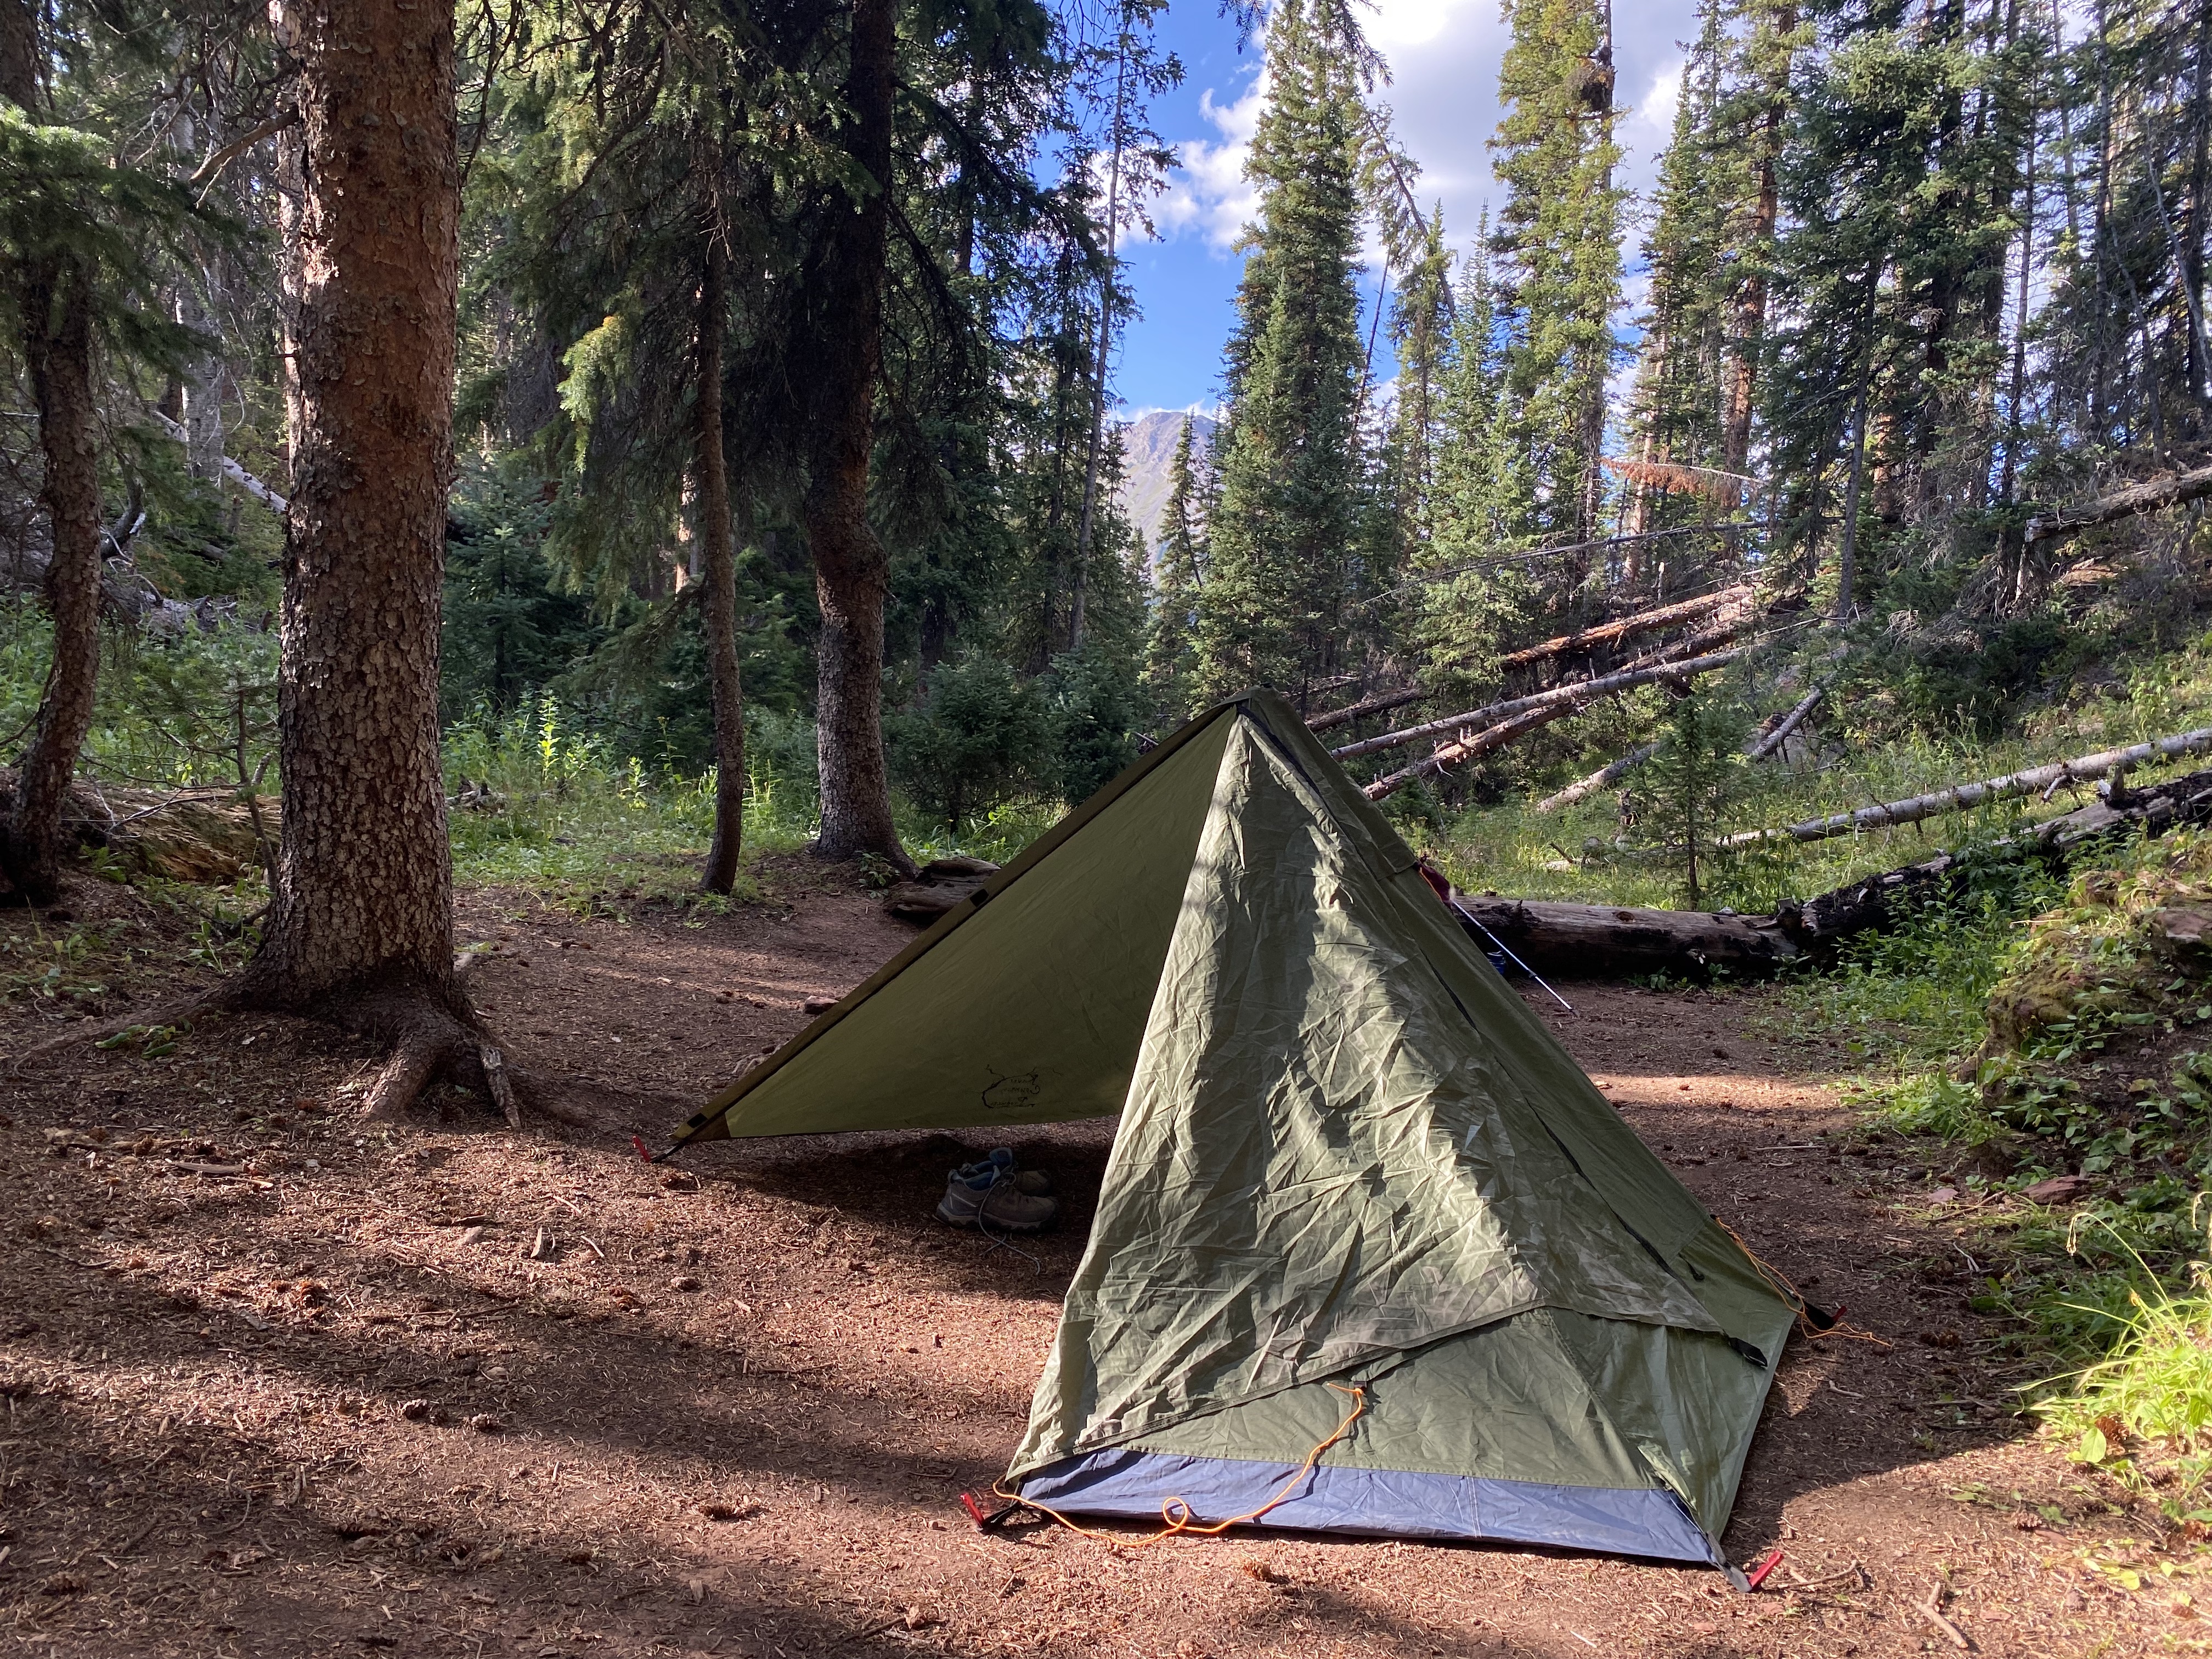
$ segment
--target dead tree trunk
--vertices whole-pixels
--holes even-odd
[[[1461,896],[1457,902],[1537,973],[1557,977],[1618,978],[1660,972],[1695,975],[1719,969],[1741,976],[1761,976],[1799,958],[1804,951],[1773,919]]]
[[[1826,696],[1826,687],[1816,687],[1782,717],[1772,728],[1758,738],[1747,751],[1753,761],[1763,760],[1779,750]]]
[[[286,498],[248,471],[228,454],[219,454],[216,460],[222,476],[281,517],[289,507]],[[189,447],[191,441],[186,428],[158,409],[151,409],[147,411],[167,436]]]
[[[883,286],[892,171],[896,9],[890,0],[854,0],[843,101],[851,113],[843,143],[864,182],[853,200],[826,203],[813,277],[814,362],[794,368],[811,377],[814,387],[805,524],[815,565],[822,624],[817,647],[817,729],[822,823],[816,854],[835,860],[874,853],[905,873],[912,871],[890,815],[880,698],[889,562],[868,517],[868,478],[881,349]]]
[[[1736,846],[1782,838],[1807,842],[1919,821],[2077,781],[2093,780],[2142,765],[2212,750],[2212,728],[2203,728],[2175,736],[2046,764],[1997,777],[1954,785],[1936,792],[1790,825],[1780,831],[1753,830],[1729,836],[1723,845]]]
[[[723,416],[724,337],[727,321],[728,252],[718,191],[709,188],[704,205],[704,254],[699,301],[696,399],[696,465],[699,488],[697,538],[703,568],[702,617],[712,694],[717,762],[714,832],[701,883],[705,891],[726,895],[732,891],[738,872],[744,829],[744,734],[741,670],[736,637],[736,583]]]
[[[1646,762],[1661,746],[1656,743],[1644,744],[1536,804],[1534,811],[1549,812],[1576,803],[1616,781]]]
[[[1717,970],[1739,976],[1759,976],[1796,961],[1827,962],[1850,939],[1899,923],[1917,905],[1945,898],[1961,890],[1981,860],[2041,860],[2061,865],[2075,854],[2122,834],[2161,835],[2179,827],[2212,823],[2212,772],[2199,772],[2087,805],[1967,856],[1946,852],[1920,863],[1869,877],[1800,903],[1784,903],[1771,916],[1741,916],[1459,896],[1460,904],[1537,971],[1549,976],[1606,978],[1661,972],[1697,976]]]
[[[1658,682],[1681,678],[1724,667],[1749,653],[1750,647],[1702,656],[1688,657],[1573,683],[1338,747],[1330,752],[1339,761],[1398,746],[1428,737],[1466,730],[1543,708],[1571,703]]]
[[[2024,535],[2028,544],[2069,537],[2087,529],[2128,517],[2183,503],[2212,495],[2212,466],[2158,477],[2029,521]]]
[[[1316,714],[1307,722],[1310,730],[1317,732],[1354,722],[1367,716],[1395,709],[1422,701],[1431,695],[1426,688],[1417,688],[1377,696],[1345,708]]]
[[[392,1115],[441,1075],[483,1088],[517,1116],[499,1050],[482,1036],[457,975],[453,947],[450,860],[438,748],[439,632],[456,328],[458,186],[453,5],[366,0],[342,8],[275,0],[271,13],[278,44],[294,70],[300,122],[285,137],[298,194],[287,204],[286,383],[292,467],[281,629],[279,742],[285,803],[275,886],[260,951],[229,992],[230,1001],[328,1018],[395,1043],[397,1053],[371,1097],[372,1112]]]
[[[1732,606],[1747,606],[1754,593],[1751,586],[1743,583],[1700,597],[1650,610],[1559,637],[1499,658],[1500,670],[1526,665],[1548,657],[1616,642],[1631,635],[1695,620]]]
[[[52,549],[43,592],[52,622],[52,656],[31,740],[21,757],[13,807],[0,831],[0,864],[15,902],[46,906],[58,897],[64,807],[94,709],[97,682],[100,588],[100,511],[94,420],[91,271],[81,258],[64,250],[33,248],[15,272],[21,345],[31,382],[45,469],[40,494],[51,518]],[[0,0],[0,94],[38,121],[37,26],[22,0]]]

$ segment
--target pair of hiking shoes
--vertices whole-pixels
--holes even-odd
[[[1018,1169],[1011,1149],[998,1148],[979,1161],[951,1170],[945,1195],[937,1210],[939,1218],[949,1224],[1002,1233],[1036,1233],[1051,1224],[1058,1216],[1060,1205],[1052,1195],[1050,1178],[1042,1170]]]

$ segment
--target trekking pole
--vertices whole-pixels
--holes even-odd
[[[1466,922],[1478,930],[1504,956],[1524,972],[1565,1010],[1571,1014],[1575,1012],[1571,1005],[1500,939],[1468,909],[1455,898],[1447,900],[1452,909]]]

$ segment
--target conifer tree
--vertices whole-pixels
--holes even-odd
[[[1613,70],[1607,8],[1599,0],[1512,0],[1511,40],[1500,66],[1500,95],[1506,110],[1493,141],[1496,174],[1507,191],[1495,239],[1504,299],[1502,397],[1507,441],[1525,454],[1529,482],[1514,529],[1563,543],[1583,543],[1595,536],[1605,488],[1601,462],[1607,422],[1607,382],[1618,353],[1612,322],[1620,302],[1620,225],[1622,196],[1612,176],[1620,154],[1613,137]],[[1574,556],[1564,573],[1570,587],[1578,584],[1585,561]]]
[[[13,799],[0,824],[0,868],[11,903],[52,904],[58,896],[63,814],[80,752],[93,723],[99,670],[101,596],[101,422],[106,363],[130,354],[173,368],[202,338],[171,325],[155,310],[159,256],[175,258],[194,209],[192,196],[165,172],[174,158],[158,151],[141,166],[121,138],[131,115],[115,95],[117,71],[145,73],[160,52],[161,29],[125,10],[0,0],[0,315],[26,369],[40,453],[38,491],[50,532],[41,596],[53,628],[51,659],[27,744],[18,758]]]
[[[1194,453],[1194,422],[1186,416],[1170,462],[1170,486],[1158,531],[1152,611],[1147,637],[1144,685],[1154,710],[1168,720],[1180,719],[1192,712],[1194,662],[1192,609],[1205,579],[1203,504]]]
[[[1694,492],[1678,486],[1722,464],[1729,273],[1743,174],[1735,160],[1740,149],[1723,124],[1723,76],[1729,44],[1723,32],[1721,0],[1707,0],[1701,32],[1682,70],[1673,132],[1658,173],[1654,226],[1645,247],[1650,270],[1650,301],[1630,414],[1632,456],[1623,532],[1636,538],[1684,521],[1698,511]],[[1641,575],[1643,543],[1632,541],[1625,550],[1625,576],[1632,582]]]
[[[1388,447],[1389,495],[1382,505],[1394,530],[1394,564],[1425,565],[1433,538],[1438,454],[1444,434],[1445,413],[1444,381],[1451,368],[1452,322],[1451,265],[1439,206],[1431,215],[1418,258],[1406,274],[1394,306],[1390,330],[1398,368],[1396,398]],[[1378,582],[1387,573],[1373,573]]]
[[[1220,502],[1208,525],[1208,565],[1198,605],[1198,679],[1201,693],[1214,696],[1250,683],[1272,684],[1299,698],[1341,661],[1345,609],[1353,592],[1352,548],[1358,533],[1361,466],[1356,422],[1361,356],[1355,266],[1358,246],[1356,167],[1364,119],[1349,21],[1305,0],[1284,0],[1269,21],[1269,99],[1253,141],[1247,173],[1261,186],[1261,222],[1249,232],[1236,329],[1225,351],[1226,415],[1214,441],[1220,474]]]
[[[1485,213],[1456,289],[1451,330],[1438,374],[1437,434],[1427,544],[1414,550],[1409,564],[1419,581],[1408,623],[1425,678],[1441,692],[1467,692],[1493,683],[1492,661],[1534,608],[1534,590],[1512,550],[1521,544],[1515,527],[1526,522],[1530,483],[1523,456],[1512,447],[1505,429],[1497,290],[1489,251],[1489,221]]]

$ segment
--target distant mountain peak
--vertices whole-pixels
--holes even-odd
[[[1153,410],[1120,425],[1124,463],[1116,500],[1122,512],[1139,533],[1149,554],[1156,550],[1159,522],[1171,489],[1171,465],[1184,421],[1191,422],[1197,447],[1204,448],[1219,424],[1212,416],[1185,410]]]

